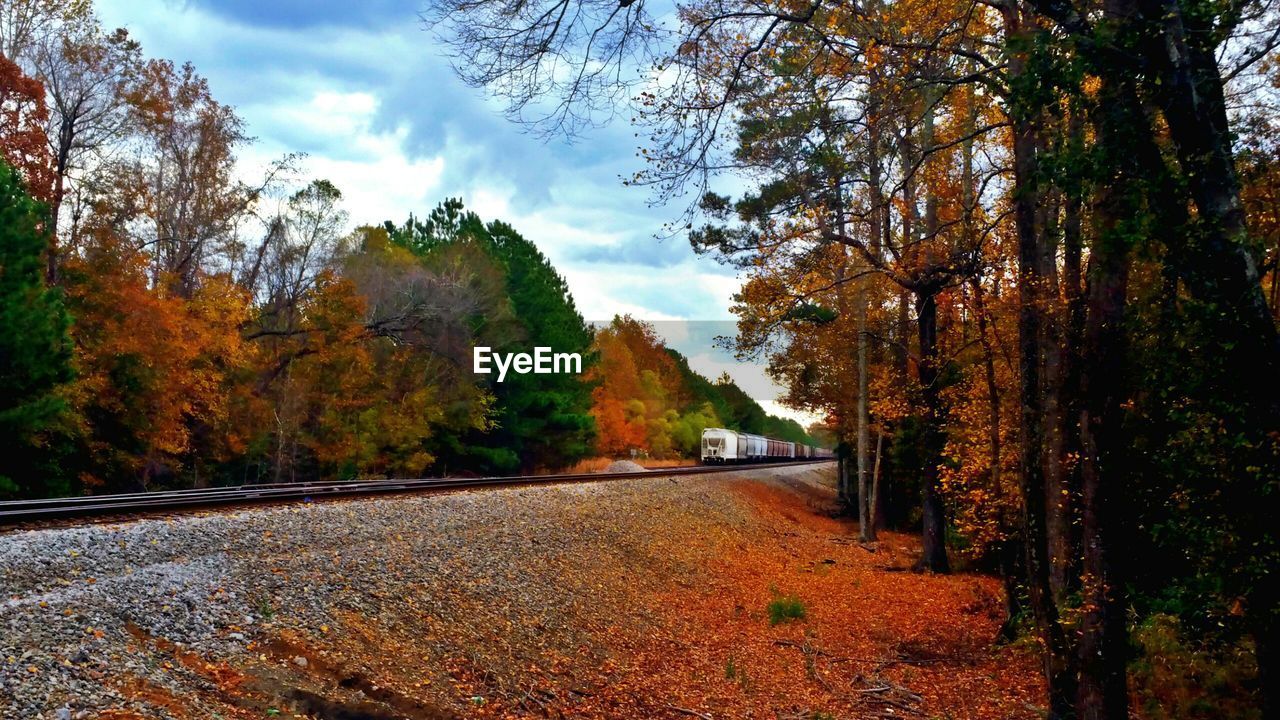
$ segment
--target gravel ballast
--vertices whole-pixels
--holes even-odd
[[[578,633],[607,631],[611,623],[645,624],[647,618],[613,590],[679,581],[680,549],[675,541],[659,565],[652,542],[683,516],[711,517],[728,526],[745,527],[753,522],[752,512],[725,487],[738,475],[792,480],[825,472],[812,467],[740,471],[690,478],[648,478],[302,504],[0,534],[0,714],[5,718],[88,718],[107,708],[139,717],[262,715],[264,696],[316,716],[342,716],[322,696],[322,682],[334,679],[344,702],[374,703],[395,716],[450,717],[466,713],[449,692],[441,691],[438,706],[409,706],[365,678],[378,672],[377,646],[356,675],[347,667],[341,679],[325,655],[295,651],[279,638],[329,638],[364,624],[376,646],[378,627],[411,624],[423,684],[466,673],[438,665],[460,654],[469,666],[483,666],[484,688],[507,698],[520,695],[519,677],[505,670],[563,654],[566,664],[602,662]],[[219,683],[215,662],[242,669],[253,663],[281,684],[277,688],[258,677],[233,691]],[[394,657],[410,651],[387,645],[381,654]]]

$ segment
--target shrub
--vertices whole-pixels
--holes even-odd
[[[1176,615],[1156,614],[1147,618],[1133,630],[1132,637],[1135,653],[1129,667],[1133,695],[1144,716],[1152,720],[1231,718],[1253,720],[1261,717],[1257,709],[1259,704],[1255,694],[1257,668],[1250,643],[1243,641],[1218,645],[1197,642],[1186,633]]]
[[[767,611],[770,621],[770,625],[775,625],[793,620],[803,620],[807,618],[807,611],[803,602],[796,595],[777,596],[767,604]]]

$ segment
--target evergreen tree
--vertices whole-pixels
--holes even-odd
[[[593,446],[596,430],[590,411],[592,402],[589,386],[581,375],[565,373],[509,375],[505,382],[495,387],[500,406],[500,431],[508,436],[524,467],[563,467],[589,454]],[[566,283],[536,246],[506,223],[496,220],[487,226],[484,236],[492,253],[505,268],[508,294],[516,315],[525,329],[525,341],[529,351],[536,347],[550,347],[554,353],[576,353],[583,358],[583,373],[591,361],[590,351],[592,333],[577,310]]]
[[[57,389],[72,378],[72,354],[68,331],[69,319],[59,293],[45,284],[43,252],[47,246],[45,208],[26,193],[19,172],[0,161],[0,437],[4,438],[5,471],[0,476],[0,496],[45,494],[66,491],[40,463],[48,455],[37,451],[45,433],[65,408]]]
[[[578,353],[583,359],[582,374],[508,374],[502,383],[491,381],[491,388],[497,400],[497,427],[486,433],[472,433],[455,441],[459,458],[471,458],[474,470],[501,472],[566,466],[592,452],[596,430],[591,410],[591,388],[584,375],[592,360],[590,350],[593,334],[576,309],[566,283],[536,246],[507,224],[497,220],[487,225],[474,213],[466,211],[459,199],[449,199],[431,212],[425,222],[411,216],[403,225],[383,224],[392,241],[426,260],[459,244],[475,243],[503,273],[507,299],[521,329],[494,343],[494,352],[531,352],[536,347],[550,347],[554,353]]]

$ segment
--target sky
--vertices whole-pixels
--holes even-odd
[[[740,363],[709,340],[714,335],[733,334],[729,304],[741,281],[730,268],[694,254],[684,238],[656,239],[663,223],[676,217],[684,207],[651,207],[646,189],[623,186],[621,178],[642,169],[634,129],[621,121],[591,132],[573,142],[536,136],[504,118],[499,103],[458,80],[441,48],[418,17],[423,0],[96,0],[103,25],[127,28],[148,56],[193,63],[219,101],[234,106],[255,142],[238,156],[245,179],[259,178],[267,164],[290,152],[305,152],[303,178],[327,178],[342,191],[353,225],[405,220],[410,212],[423,216],[447,197],[458,197],[484,220],[503,219],[539,246],[566,280],[583,316],[594,323],[623,313],[658,324],[658,332],[711,379],[726,371],[770,412],[809,422],[816,418],[786,409],[775,401],[779,391],[758,363]]]

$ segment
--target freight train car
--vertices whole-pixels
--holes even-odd
[[[800,458],[830,457],[830,451],[802,444],[721,428],[706,428],[703,432],[701,444],[701,460],[703,464],[745,463]]]

